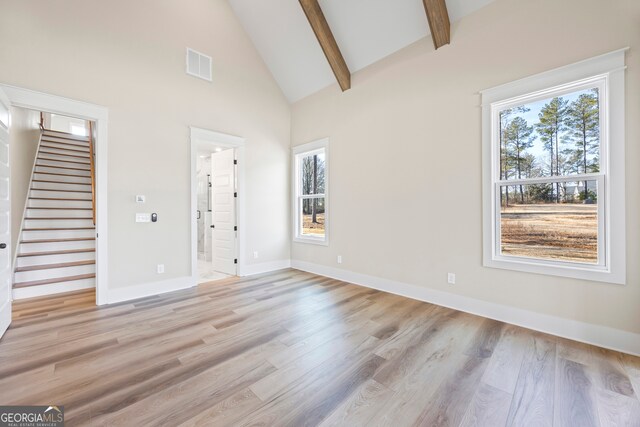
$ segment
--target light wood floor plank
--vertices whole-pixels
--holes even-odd
[[[539,334],[533,334],[529,339],[525,351],[525,355],[515,389],[507,421],[507,426],[552,426],[554,418],[556,343],[556,339]]]
[[[483,427],[488,426],[501,427],[506,424],[510,406],[512,395],[501,390],[484,383],[482,383],[477,389],[475,394],[460,424],[461,427]]]
[[[554,407],[554,425],[559,426],[568,426],[577,425],[587,427],[596,427],[600,425],[596,403],[596,391],[588,374],[587,369],[584,365],[573,361],[562,358],[557,358],[556,365],[556,396]]]

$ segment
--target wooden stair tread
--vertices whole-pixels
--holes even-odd
[[[40,147],[43,148],[58,150],[69,151],[89,154],[89,151],[83,150],[78,150],[67,148],[63,148],[47,145],[42,145],[41,143]],[[59,143],[62,144],[68,145],[70,146],[75,144],[71,144]],[[54,143],[56,142],[46,141],[44,141],[50,143]]]
[[[71,238],[49,239],[45,239],[27,240],[23,240],[18,243],[22,244],[33,244],[50,243],[67,242],[90,241],[96,240],[92,237],[89,238]]]
[[[23,219],[32,221],[33,220],[86,220],[93,219],[90,217],[85,217],[87,218],[81,217],[26,217]]]
[[[20,288],[32,286],[51,284],[70,281],[75,281],[79,280],[95,278],[95,274],[83,274],[85,275],[80,275],[64,277],[32,281],[14,283],[12,288]]]
[[[41,150],[39,150],[39,153],[42,154],[56,155],[60,156],[77,158],[88,159],[89,159],[89,156],[82,156],[70,154],[66,154],[53,152]]]
[[[66,201],[81,201],[90,202],[93,200],[89,199],[84,199],[64,198],[52,198],[34,197],[30,197],[27,199],[34,200],[47,200]]]
[[[27,207],[28,211],[29,209],[38,210],[92,210],[92,208],[88,208],[62,207]],[[71,199],[69,200],[73,200],[75,199]]]
[[[42,270],[62,268],[81,266],[87,265],[91,265],[95,264],[95,260],[88,260],[84,261],[78,261],[62,263],[49,264],[37,265],[33,266],[17,267],[15,270],[16,273],[20,272],[24,272]]]
[[[54,251],[35,252],[27,253],[22,253],[17,255],[17,257],[24,257],[43,256],[58,255],[73,254],[80,253],[95,252],[95,248],[87,248],[85,249],[66,250]]]
[[[91,191],[79,190],[66,190],[56,189],[36,188],[30,188],[30,190],[42,191],[61,192],[80,193],[92,193]]]
[[[51,183],[67,184],[74,185],[82,185],[89,186],[92,184],[88,183],[79,183],[75,182],[59,181],[47,180],[43,180],[33,179],[32,182]]]
[[[86,230],[95,229],[95,227],[75,227],[71,228],[68,227],[64,228],[24,228],[23,231],[61,231],[80,230]]]
[[[55,165],[46,165],[38,164],[36,163],[35,167],[41,167],[52,168],[68,170],[85,171],[91,172],[90,171],[90,169],[68,167],[66,167]],[[34,173],[44,173],[42,172],[37,172],[37,171]]]
[[[78,164],[90,165],[90,163],[88,162],[81,162],[65,160],[53,159],[52,158],[40,157],[40,155],[39,154],[37,158],[38,160],[53,161],[65,163]]]

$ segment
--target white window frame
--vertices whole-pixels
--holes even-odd
[[[625,72],[625,48],[517,81],[482,91],[483,191],[483,265],[489,267],[618,284],[626,284],[625,239]],[[598,264],[548,260],[500,254],[500,187],[506,183],[500,180],[500,136],[499,127],[500,113],[503,109],[598,86],[600,103],[600,173],[548,177],[536,179],[508,180],[509,185],[595,180],[598,184]]]
[[[329,242],[329,158],[329,138],[324,138],[312,142],[297,146],[292,148],[292,167],[293,175],[292,179],[293,187],[293,242],[306,243],[328,246]],[[322,151],[325,155],[325,190],[324,194],[310,195],[302,195],[301,159],[310,155],[321,153]],[[324,198],[325,220],[325,232],[323,237],[301,234],[301,220],[302,200],[312,198]]]

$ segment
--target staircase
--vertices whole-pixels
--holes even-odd
[[[13,290],[13,298],[18,299],[88,288],[95,286],[95,233],[92,176],[93,150],[89,138],[45,129],[42,134],[33,173],[16,257]]]

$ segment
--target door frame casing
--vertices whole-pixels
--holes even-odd
[[[235,149],[237,164],[236,173],[238,197],[236,199],[236,220],[237,228],[236,251],[238,262],[236,269],[236,275],[243,276],[245,261],[244,263],[243,251],[246,246],[246,229],[245,206],[246,197],[245,190],[245,138],[191,126],[190,131],[191,155],[191,196],[190,205],[191,239],[191,272],[193,283],[197,284],[198,279],[197,256],[197,187],[198,183],[197,174],[197,158],[199,149],[205,148],[222,147]]]
[[[107,304],[108,284],[108,219],[107,190],[108,168],[107,158],[108,150],[108,108],[103,106],[27,89],[0,83],[0,87],[6,94],[12,106],[45,112],[76,117],[95,122],[95,138],[94,142],[96,162],[95,166],[96,196],[96,305]]]
[[[11,253],[12,249],[11,240],[12,242],[12,230],[11,223],[12,219],[11,212],[11,199],[12,195],[11,186],[11,150],[10,143],[11,121],[11,105],[10,101],[4,92],[0,89],[0,101],[7,109],[7,117],[6,130],[0,125],[0,132],[6,135],[8,176],[7,183],[7,226],[7,236],[5,251],[6,251],[7,261],[6,271],[2,274],[8,274],[6,294],[6,301],[0,300],[0,339],[2,337],[10,325],[12,320],[12,277],[13,277]],[[4,287],[4,283],[0,282],[0,288]]]

